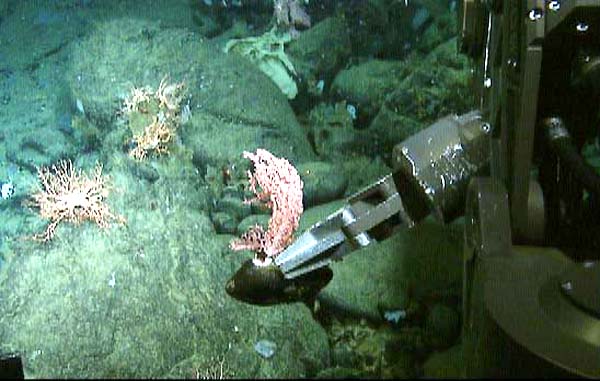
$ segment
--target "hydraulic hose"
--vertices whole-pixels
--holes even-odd
[[[543,123],[550,148],[565,166],[570,169],[575,176],[581,183],[585,189],[599,197],[600,195],[600,177],[594,168],[589,165],[581,155],[573,142],[571,137],[561,118],[557,117],[549,117],[544,120]]]

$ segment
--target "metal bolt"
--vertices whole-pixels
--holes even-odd
[[[530,10],[528,16],[531,21],[537,21],[543,17],[543,12],[542,10],[538,8],[535,8]]]
[[[589,25],[583,22],[578,22],[576,26],[576,30],[577,32],[584,33],[588,31],[589,27]]]
[[[555,1],[550,1],[548,4],[548,9],[552,10],[553,11],[559,11],[561,6],[560,1],[554,0]]]

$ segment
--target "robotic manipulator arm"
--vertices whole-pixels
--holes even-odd
[[[431,213],[444,224],[466,213],[465,244],[472,254],[509,254],[513,243],[570,246],[579,239],[572,232],[590,231],[589,237],[595,237],[600,230],[591,230],[589,221],[581,218],[583,206],[585,191],[590,193],[597,209],[600,204],[600,178],[580,155],[584,142],[598,135],[600,95],[600,0],[562,1],[529,0],[525,1],[462,0],[458,14],[460,27],[459,50],[472,58],[476,69],[475,89],[479,99],[479,109],[460,116],[452,115],[443,118],[394,147],[392,158],[394,171],[348,199],[347,205],[313,226],[276,258],[275,263],[286,279],[293,279],[321,268],[355,250],[390,234],[394,225],[405,224],[410,227]]]
[[[461,215],[464,210],[466,189],[471,178],[485,170],[489,163],[489,124],[483,121],[479,112],[473,111],[460,116],[453,115],[443,118],[394,147],[393,154],[394,171],[349,198],[346,205],[309,229],[275,259],[275,263],[282,271],[286,278],[294,278],[328,265],[331,261],[339,259],[358,248],[366,246],[377,240],[385,239],[394,231],[396,226],[404,224],[411,227],[432,213],[441,222],[448,222]]]
[[[440,120],[396,146],[393,151],[394,171],[349,198],[346,205],[311,227],[275,258],[272,266],[261,267],[253,266],[251,260],[244,264],[228,283],[226,289],[231,296],[252,304],[266,305],[298,301],[310,301],[328,283],[332,276],[329,264],[360,248],[387,237],[400,225],[411,227],[432,213],[440,222],[448,222],[463,213],[466,189],[470,179],[488,167],[490,125],[483,121],[479,112],[474,111],[461,116],[451,115]]]
[[[395,226],[403,224],[411,227],[431,213],[441,222],[448,222],[463,214],[467,185],[472,177],[489,166],[489,144],[486,138],[490,132],[490,127],[476,110],[461,116],[447,116],[394,147],[393,153],[394,171],[349,198],[346,205],[309,229],[274,260],[287,278],[293,278],[322,267],[356,249],[385,238],[394,231]]]

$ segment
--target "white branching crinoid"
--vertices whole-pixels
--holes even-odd
[[[153,94],[149,87],[132,87],[129,97],[125,98],[121,113],[126,115],[135,111],[144,111],[139,109],[139,105],[143,103],[149,102]]]
[[[170,111],[178,111],[181,102],[183,97],[183,90],[185,86],[184,82],[168,84],[168,76],[165,76],[161,81],[154,95],[158,101],[160,107],[164,107]]]
[[[113,213],[105,202],[111,188],[108,179],[102,175],[102,167],[99,163],[91,174],[86,174],[82,170],[74,168],[70,160],[63,160],[49,168],[45,167],[38,168],[39,190],[23,203],[27,206],[38,209],[40,217],[51,220],[43,233],[34,235],[34,239],[46,242],[53,238],[57,226],[63,221],[78,224],[86,220],[94,222],[102,228],[107,228],[112,220],[121,223],[125,223],[125,218]]]

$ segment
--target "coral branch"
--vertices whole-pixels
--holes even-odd
[[[259,202],[272,209],[272,214],[266,231],[260,226],[255,226],[245,233],[238,239],[231,242],[230,247],[234,250],[248,249],[254,251],[258,259],[263,259],[276,256],[291,243],[294,233],[298,226],[300,217],[303,211],[302,198],[303,183],[296,169],[284,158],[279,158],[264,149],[257,149],[256,153],[244,152],[243,156],[254,163],[254,172],[248,171],[248,175],[251,189],[256,196],[252,199],[245,202]]]

